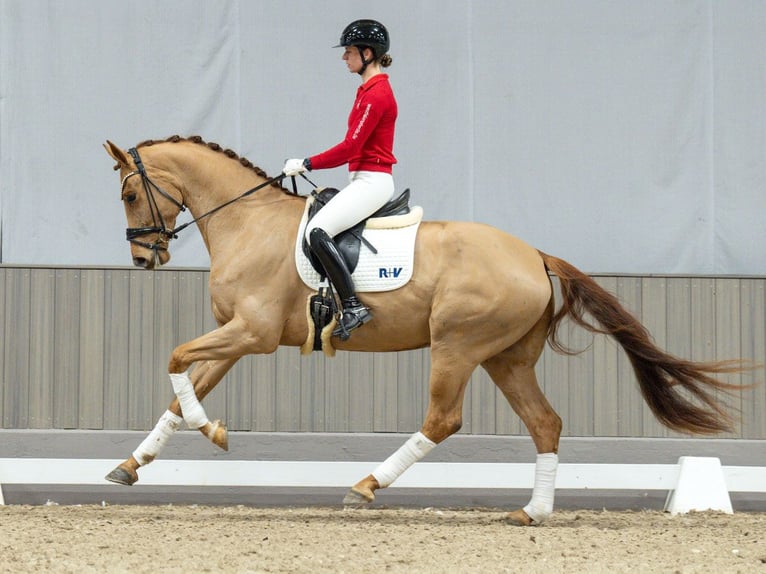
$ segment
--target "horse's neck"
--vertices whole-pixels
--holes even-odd
[[[181,168],[185,193],[184,200],[194,218],[202,218],[196,222],[211,256],[211,266],[218,255],[227,254],[248,242],[247,237],[252,237],[252,245],[276,234],[295,233],[302,213],[302,202],[294,200],[279,189],[265,183],[266,179],[222,154],[201,148],[202,157],[194,158]],[[258,186],[263,187],[245,197],[240,196]],[[220,207],[233,200],[228,206]]]

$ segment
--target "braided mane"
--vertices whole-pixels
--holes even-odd
[[[225,149],[218,144],[213,142],[206,142],[202,137],[197,135],[184,138],[178,135],[173,135],[164,140],[146,140],[138,144],[136,148],[146,147],[165,142],[176,143],[186,141],[197,144],[203,145],[214,151],[220,152],[229,158],[237,161],[243,166],[254,171],[256,174],[265,179],[269,179],[269,176],[260,167],[256,166],[246,158],[240,156],[232,150],[227,148]],[[270,186],[280,189],[284,189],[279,182],[274,181]]]

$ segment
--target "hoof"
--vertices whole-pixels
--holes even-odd
[[[512,525],[519,526],[531,526],[535,525],[535,523],[522,508],[508,513],[504,518],[505,522]]]
[[[227,426],[219,420],[217,420],[212,423],[207,423],[199,429],[204,435],[208,437],[211,442],[223,450],[227,452],[229,447],[228,442]]]
[[[352,487],[343,499],[344,506],[356,508],[362,507],[367,505],[374,501],[375,496],[373,492],[365,493],[353,488]]]
[[[137,473],[129,471],[121,466],[118,466],[107,475],[106,475],[105,479],[113,483],[128,486],[132,485],[139,480]]]

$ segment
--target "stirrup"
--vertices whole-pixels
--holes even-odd
[[[372,314],[368,308],[362,305],[351,307],[342,309],[338,327],[333,330],[332,336],[337,336],[343,341],[349,340],[350,332],[368,322],[372,319]]]

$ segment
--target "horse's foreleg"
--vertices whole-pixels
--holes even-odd
[[[193,385],[187,372],[169,374],[174,391],[183,416],[189,428],[196,428],[212,442],[224,450],[228,450],[228,441],[226,425],[219,420],[211,422],[208,418],[200,402],[204,395],[199,392],[197,385]]]
[[[483,364],[493,380],[503,393],[528,430],[535,444],[537,452],[534,487],[531,501],[523,508],[511,512],[505,517],[510,523],[527,526],[541,523],[549,517],[553,510],[555,490],[555,480],[558,463],[558,446],[562,426],[561,419],[551,407],[538,385],[533,364],[517,363],[495,358]]]
[[[381,464],[369,475],[354,485],[344,498],[343,503],[350,506],[358,506],[373,502],[376,489],[388,487],[413,464],[423,458],[438,444],[459,430],[462,424],[462,407],[465,388],[474,366],[465,365],[461,368],[455,368],[454,361],[450,369],[441,369],[432,351],[432,368],[430,380],[430,399],[424,423],[420,431],[411,436],[399,449]]]
[[[125,485],[133,485],[138,479],[138,468],[152,462],[159,454],[172,435],[179,429],[183,420],[178,399],[174,399],[167,410],[160,418],[151,432],[129,457],[107,475],[106,479],[112,482]],[[195,395],[201,399],[209,393],[236,361],[235,359],[224,361],[211,361],[199,364],[192,373]],[[223,427],[223,441],[226,445],[225,427]]]
[[[201,380],[193,385],[187,371],[191,364],[201,361],[218,360],[233,365],[240,356],[249,352],[255,352],[253,336],[247,332],[241,321],[232,320],[219,328],[175,348],[169,362],[168,370],[172,385],[185,421],[190,428],[197,428],[216,445],[226,450],[228,449],[226,426],[219,420],[210,422],[200,402],[220,379],[211,384]]]
[[[369,475],[354,485],[344,498],[343,503],[350,506],[364,505],[373,501],[375,497],[375,490],[387,487],[391,484],[413,464],[427,455],[437,444],[421,432],[416,432],[399,449],[381,464]]]

